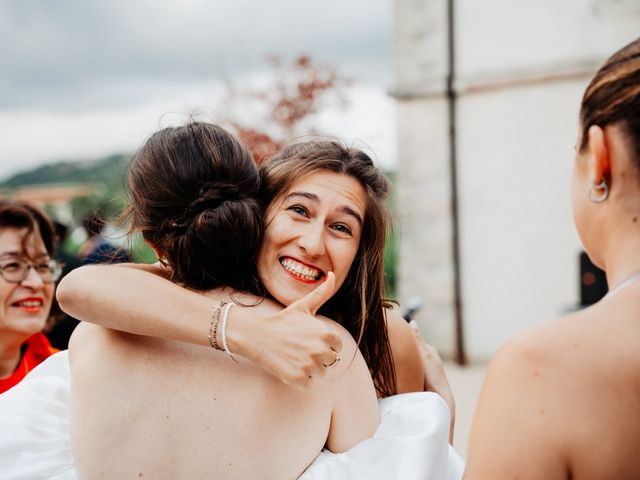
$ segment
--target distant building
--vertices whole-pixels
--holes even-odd
[[[10,191],[7,190],[4,194],[14,198],[31,202],[43,207],[47,206],[55,213],[55,217],[65,222],[71,222],[73,218],[71,210],[71,200],[76,197],[88,197],[94,194],[96,187],[92,184],[77,184],[75,185],[49,185],[27,186],[19,187]]]
[[[573,227],[570,200],[570,184],[579,102],[585,86],[605,58],[640,34],[640,3],[636,0],[582,0],[513,2],[505,0],[396,0],[396,83],[393,93],[397,101],[399,168],[397,187],[400,231],[399,280],[400,299],[404,302],[413,295],[422,295],[426,305],[419,315],[424,334],[448,357],[464,354],[474,362],[489,358],[507,338],[522,329],[563,313],[579,304],[579,241]],[[456,317],[461,321],[461,337],[456,330]]]

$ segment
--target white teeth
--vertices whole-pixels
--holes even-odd
[[[39,307],[43,306],[41,301],[21,301],[23,302],[18,302],[16,305],[20,307],[26,307],[28,308]]]
[[[322,275],[322,271],[309,267],[305,266],[296,262],[289,258],[285,258],[280,260],[280,262],[285,269],[294,274],[306,280],[311,280],[309,281],[317,280]]]

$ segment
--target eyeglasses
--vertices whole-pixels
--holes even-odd
[[[19,260],[14,260],[2,263],[0,261],[0,274],[6,282],[13,283],[22,283],[28,276],[32,267],[44,283],[53,283],[59,279],[62,272],[63,263],[52,259],[35,264]]]

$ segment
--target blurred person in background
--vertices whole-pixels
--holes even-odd
[[[497,353],[490,366],[479,401],[471,434],[466,477],[471,480],[529,479],[550,480],[640,479],[640,252],[640,38],[610,56],[586,88],[581,104],[572,183],[572,202],[575,225],[585,249],[594,264],[605,271],[610,290],[603,299],[588,308],[540,325],[512,339]]]
[[[60,350],[64,350],[68,348],[68,343],[72,333],[79,321],[61,310],[55,297],[52,306],[50,320],[44,331],[52,346]],[[53,221],[57,239],[55,251],[55,259],[59,261],[62,267],[61,279],[72,270],[80,266],[80,260],[74,255],[67,252],[65,248],[65,244],[68,234],[68,226],[58,221]]]
[[[62,265],[62,272],[60,278],[61,279],[71,271],[80,266],[80,262],[77,256],[70,253],[66,250],[65,245],[67,241],[69,232],[69,227],[60,221],[54,220],[53,223],[56,234],[56,240],[55,257]]]
[[[1,198],[0,206],[0,393],[5,392],[22,380],[25,375],[57,350],[52,347],[42,331],[48,321],[54,293],[54,285],[61,272],[61,265],[53,258],[55,246],[55,232],[51,222],[39,208],[22,201]]]
[[[125,250],[114,245],[104,236],[104,232],[106,223],[102,217],[96,212],[90,212],[83,218],[82,225],[87,235],[87,238],[80,247],[78,251],[78,256],[83,265],[93,264],[114,263],[125,263],[130,261],[130,257]]]

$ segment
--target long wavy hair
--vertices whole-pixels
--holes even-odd
[[[390,226],[390,214],[384,204],[389,192],[389,183],[385,176],[377,169],[368,155],[360,150],[347,146],[336,140],[297,142],[262,161],[260,167],[265,205],[275,201],[292,187],[295,182],[304,176],[319,170],[325,170],[350,176],[361,184],[367,195],[366,212],[358,251],[346,279],[334,296],[322,307],[319,313],[336,320],[347,329],[357,342],[370,371],[379,395],[385,397],[397,393],[397,385],[385,318],[385,308],[390,306],[384,298],[384,276],[383,259],[387,233]]]

